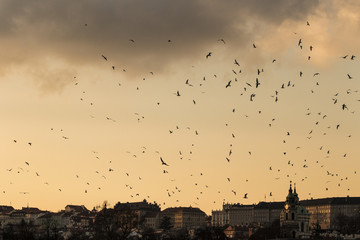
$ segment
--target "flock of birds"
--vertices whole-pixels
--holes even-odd
[[[240,59],[233,58],[231,73],[233,76],[231,80],[227,80],[222,87],[226,90],[236,87],[241,88],[239,95],[247,97],[250,102],[256,101],[260,94],[256,91],[264,86],[262,76],[267,70],[261,67],[256,70],[255,79],[249,80],[242,80],[240,76],[244,70]],[[334,171],[326,170],[326,163],[319,160],[311,162],[305,159],[302,163],[297,162],[287,159],[287,166],[295,169],[302,168],[304,169],[317,166],[320,174],[324,173],[328,177],[332,177],[332,179],[327,181],[324,186],[318,186],[328,191],[329,189],[328,183],[332,182],[336,182],[338,187],[342,187],[344,182],[348,181],[354,176],[345,176],[341,173],[341,169]],[[359,90],[353,89],[347,89],[345,93],[341,92],[334,93],[332,99],[329,100],[329,104],[338,105],[338,111],[347,111],[355,115],[355,107],[349,108],[354,103],[339,102],[343,99],[339,96],[343,94],[349,95],[357,94]],[[322,112],[318,112],[314,113],[309,107],[304,114],[307,119],[315,116],[314,128],[309,131],[306,137],[309,141],[316,130],[329,116]],[[165,188],[164,192],[168,198],[176,198],[175,202],[180,203],[179,198],[176,196],[185,190],[186,186],[181,186],[181,181],[170,177],[166,180],[174,184],[170,187]],[[158,165],[153,168],[159,168],[164,176],[171,175],[171,171],[176,171],[176,167],[173,166],[172,161],[161,155],[160,151],[156,150]],[[230,193],[224,192],[223,189],[216,189],[218,195],[224,197],[222,201],[212,200],[214,204],[219,204],[228,200],[228,194],[241,197],[239,200],[251,198],[251,192],[233,188]],[[291,80],[283,83],[274,90],[273,94],[266,97],[276,104],[281,100],[282,91],[288,88],[295,88],[295,81]],[[5,170],[13,174],[20,174],[26,171],[33,171],[34,176],[41,179],[42,175],[37,171],[31,170],[31,162],[27,160],[22,166],[16,166]],[[82,180],[80,174],[73,176],[76,181],[83,181],[83,194],[87,194],[94,189],[98,191],[102,190],[101,184],[93,183],[89,180]],[[113,166],[111,160],[107,164],[106,171],[95,170],[94,173],[104,181],[107,181],[110,175],[122,171]],[[215,79],[219,77],[216,73],[211,76],[202,76],[201,83],[188,79],[184,80],[184,87],[203,87],[210,78]],[[135,191],[134,183],[130,181],[122,185],[133,193],[128,197],[139,200],[145,198],[152,200],[156,200],[149,195],[145,195]],[[289,182],[296,173],[292,175],[287,173],[281,175],[281,168],[274,165],[267,166],[269,172],[266,174],[277,174],[273,180],[278,180],[285,176]],[[192,204],[198,205],[202,195],[212,187],[210,182],[201,186],[196,192],[192,194]],[[308,49],[306,60],[311,61],[311,53],[316,50],[316,46],[310,45],[305,45],[303,38],[298,38],[298,42],[293,45],[300,50]],[[200,131],[191,127],[184,127],[182,128],[177,125],[173,128],[164,130],[173,137],[179,131],[183,130],[188,132],[195,136],[199,135]],[[196,149],[195,145],[193,142],[188,149],[178,151],[179,160],[187,158],[191,161],[191,156]],[[228,150],[224,155],[222,164],[231,164],[234,150],[236,152],[236,147],[231,143]],[[317,72],[308,74],[299,69],[298,74],[298,78],[305,78],[305,76],[311,76],[315,83],[315,87],[320,86],[320,82],[317,79],[321,73]],[[149,151],[146,146],[140,146],[138,153],[126,152],[134,159]],[[200,187],[199,178],[205,174],[202,171],[195,174],[191,172],[190,177],[194,178],[194,186]],[[64,130],[51,128],[50,131],[59,132],[59,136],[66,141],[71,142],[71,137],[65,134]],[[26,143],[27,147],[33,147],[37,144],[30,141],[25,141],[18,139],[8,139],[15,144],[19,144]],[[284,130],[282,143],[286,144],[293,135],[292,131]],[[323,146],[319,146],[319,151],[324,152],[325,158],[330,158],[332,150],[327,149]],[[343,60],[355,61],[357,57],[353,54],[338,56]],[[134,116],[137,122],[140,123],[146,118],[143,114],[136,112]],[[203,61],[207,61],[215,56],[216,52],[210,51],[203,57]],[[183,97],[183,92],[179,89],[171,93],[175,97],[179,98]],[[339,132],[342,127],[342,123],[338,123],[333,126],[328,126],[328,129],[332,128]],[[271,128],[276,122],[278,118],[274,117],[268,121],[267,125]],[[355,76],[350,73],[344,73],[348,80],[357,81]],[[108,64],[111,58],[101,53],[99,57]],[[103,116],[104,121],[117,122],[117,120],[109,116]],[[92,150],[91,151],[95,159],[101,159],[99,152]],[[120,172],[124,176],[129,177],[137,174],[130,172]],[[216,41],[224,45],[229,44],[222,37]],[[261,46],[253,43],[252,48],[256,51],[261,50]],[[113,71],[118,71],[118,66],[110,64],[109,68]],[[223,182],[232,183],[232,179],[231,176],[225,178]],[[53,186],[60,192],[67,190],[62,187],[58,186]],[[248,150],[246,154],[251,157],[256,150]],[[74,76],[75,87],[81,87],[81,85]],[[273,191],[268,191],[264,196],[273,197]],[[233,131],[230,135],[230,139],[235,139],[237,134]],[[273,65],[282,60],[273,58],[271,62]],[[195,97],[191,100],[193,105],[197,105],[197,101]],[[30,194],[30,191],[19,191],[19,194]],[[136,176],[137,181],[143,181],[143,176]],[[155,101],[154,105],[160,108],[161,102]],[[129,44],[136,44],[135,39],[130,39]],[[237,111],[236,106],[230,110],[233,114]],[[286,157],[288,153],[285,149],[281,154]],[[166,201],[157,203],[162,206],[166,206]],[[308,176],[304,176],[300,181],[306,181]],[[85,102],[85,98],[80,96],[80,101]],[[121,71],[126,74],[127,70],[124,67]],[[258,116],[261,116],[262,110],[257,111]],[[309,29],[311,24],[307,21],[306,25]],[[348,153],[344,153],[342,157],[346,158]],[[48,181],[44,180],[44,184],[50,185]],[[301,149],[303,146],[297,146],[296,150]],[[350,139],[353,135],[349,134],[346,136]],[[315,94],[314,89],[310,89],[311,93]],[[118,86],[121,87],[123,83],[118,82]],[[356,168],[352,174],[356,176]],[[154,72],[148,72],[153,77]],[[226,127],[230,127],[228,123],[225,123]],[[168,43],[172,43],[172,40],[167,40]],[[248,115],[244,115],[243,118],[248,118]],[[249,183],[249,178],[244,180]],[[96,117],[90,114],[90,118]],[[94,102],[88,103],[93,106]],[[2,193],[6,194],[5,188]],[[85,23],[86,28],[90,27]],[[325,137],[326,132],[322,133]],[[135,88],[138,91],[140,87]],[[85,91],[81,90],[84,95]],[[145,76],[142,80],[146,80]],[[346,191],[350,191],[349,187]]]

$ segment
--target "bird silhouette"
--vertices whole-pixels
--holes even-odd
[[[231,80],[230,80],[225,87],[226,88],[230,87],[231,85]]]
[[[161,163],[162,165],[169,166],[168,164],[163,161],[162,157],[160,157]]]

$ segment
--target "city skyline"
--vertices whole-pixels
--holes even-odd
[[[360,129],[359,125],[360,95],[358,91],[360,78],[358,45],[360,4],[356,1],[291,1],[287,0],[267,1],[172,1],[155,0],[87,1],[17,1],[0,0],[0,42],[3,47],[0,68],[0,160],[0,205],[12,204],[15,208],[28,205],[52,211],[61,209],[68,204],[83,204],[90,209],[106,200],[112,205],[118,202],[155,201],[164,209],[168,207],[189,206],[198,207],[208,214],[213,210],[221,207],[223,202],[253,204],[262,201],[284,201],[290,181],[296,183],[300,199],[354,196],[360,196],[360,189],[355,186],[359,181],[359,156]]]

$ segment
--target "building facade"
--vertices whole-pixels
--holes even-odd
[[[198,208],[188,207],[176,207],[174,208],[168,208],[162,211],[161,214],[161,219],[165,216],[170,218],[170,221],[174,228],[186,228],[193,227],[191,228],[201,227],[206,225],[206,214]]]
[[[318,226],[322,229],[331,229],[336,230],[338,227],[338,222],[337,218],[341,215],[348,217],[358,217],[360,214],[360,197],[351,197],[347,197],[325,198],[319,199],[303,200],[302,203],[308,210],[310,214],[310,226],[313,228]]]
[[[224,204],[222,210],[218,210],[212,211],[212,226],[226,226],[224,225],[245,226],[252,225],[254,224],[263,226],[271,224],[274,220],[278,220],[282,209],[285,202],[261,202],[256,205],[228,204]]]

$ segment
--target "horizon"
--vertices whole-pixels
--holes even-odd
[[[15,207],[11,205],[6,205],[4,204],[0,205],[1,206],[6,206],[13,207],[15,211],[16,210],[20,210],[26,208],[36,208],[40,210],[41,211],[53,212],[54,213],[64,211],[67,205],[68,206],[83,206],[90,211],[99,207],[100,210],[104,208],[100,204],[90,207],[87,206],[83,204],[74,204],[70,203],[70,204],[65,205],[63,209],[55,210],[42,209],[41,207],[37,206],[33,206],[29,205],[25,207]],[[285,203],[286,199],[282,201],[260,201],[256,203],[249,204],[235,203],[224,203],[220,206],[229,205],[250,206],[255,206],[261,203]],[[212,216],[212,211],[217,211],[222,210],[222,208],[218,208],[212,209],[210,213],[207,212],[201,209],[201,207],[187,206],[178,206],[166,207],[162,209],[159,205],[160,211],[162,211],[168,208],[197,208],[204,212],[207,216]],[[327,199],[348,198],[360,198],[360,196],[356,197],[357,196],[348,196],[350,195],[343,197],[332,197],[320,198],[312,199],[314,198],[306,199],[299,199],[300,203],[302,201],[312,200]],[[114,208],[114,206],[118,203],[135,203],[144,202],[142,201],[132,202],[126,201],[128,202],[117,202],[112,206],[107,207],[110,208]],[[156,202],[148,202],[147,200],[147,203],[152,204],[157,204]]]

